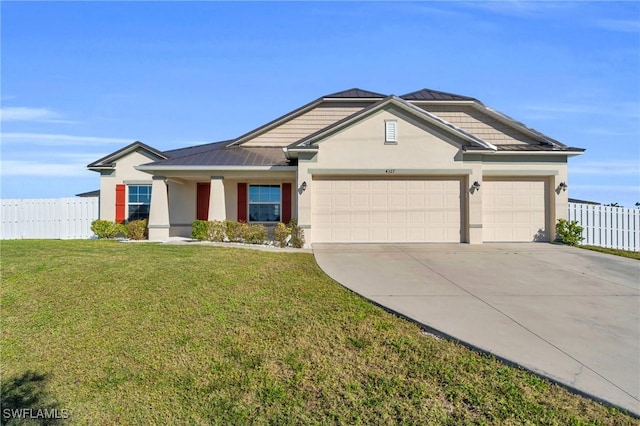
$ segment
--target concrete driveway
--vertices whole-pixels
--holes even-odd
[[[314,254],[318,264],[327,274],[346,287],[367,298],[442,333],[520,365],[584,393],[606,401],[640,415],[640,261],[563,246],[541,243],[472,245],[458,244],[314,244]]]

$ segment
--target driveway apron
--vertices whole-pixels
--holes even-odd
[[[640,415],[640,261],[569,247],[544,243],[520,243],[516,244],[314,244],[313,249],[317,263],[328,275],[354,292],[432,329],[554,380],[578,391]]]

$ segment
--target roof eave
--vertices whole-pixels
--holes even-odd
[[[297,170],[297,166],[280,166],[276,165],[266,166],[232,166],[210,165],[191,166],[177,165],[160,165],[156,166],[150,165],[143,165],[134,167],[137,170],[145,172],[153,173],[157,171],[174,171],[178,170],[191,171],[231,171],[235,170],[244,171],[286,171],[290,170],[293,171]]]
[[[574,150],[564,150],[542,151],[521,151],[519,150],[507,151],[501,150],[503,151],[488,152],[489,154],[494,155],[534,155],[538,156],[549,155],[573,156],[582,155],[585,150],[576,151]]]

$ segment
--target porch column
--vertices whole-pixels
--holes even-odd
[[[483,205],[482,196],[484,191],[482,186],[483,182],[483,175],[481,162],[476,158],[465,159],[472,167],[472,171],[467,177],[466,186],[464,192],[467,198],[468,214],[466,222],[468,227],[467,240],[468,244],[479,244],[483,243]],[[481,186],[476,189],[474,186],[475,181]]]
[[[208,220],[210,221],[221,221],[226,219],[225,195],[223,177],[221,176],[210,176],[210,192],[209,199]]]
[[[167,187],[164,176],[155,176],[154,174],[152,184],[150,210],[148,226],[149,240],[154,241],[161,241],[169,239],[169,232],[170,224],[169,219],[168,196]]]

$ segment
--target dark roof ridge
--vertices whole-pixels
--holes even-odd
[[[358,88],[352,88],[323,96],[323,98],[384,98],[386,95],[375,92],[365,90]]]
[[[405,94],[399,97],[405,100],[414,100],[418,101],[423,100],[433,100],[437,101],[440,100],[444,101],[449,100],[474,101],[483,104],[479,100],[471,97],[427,88],[424,88],[419,90]]]

